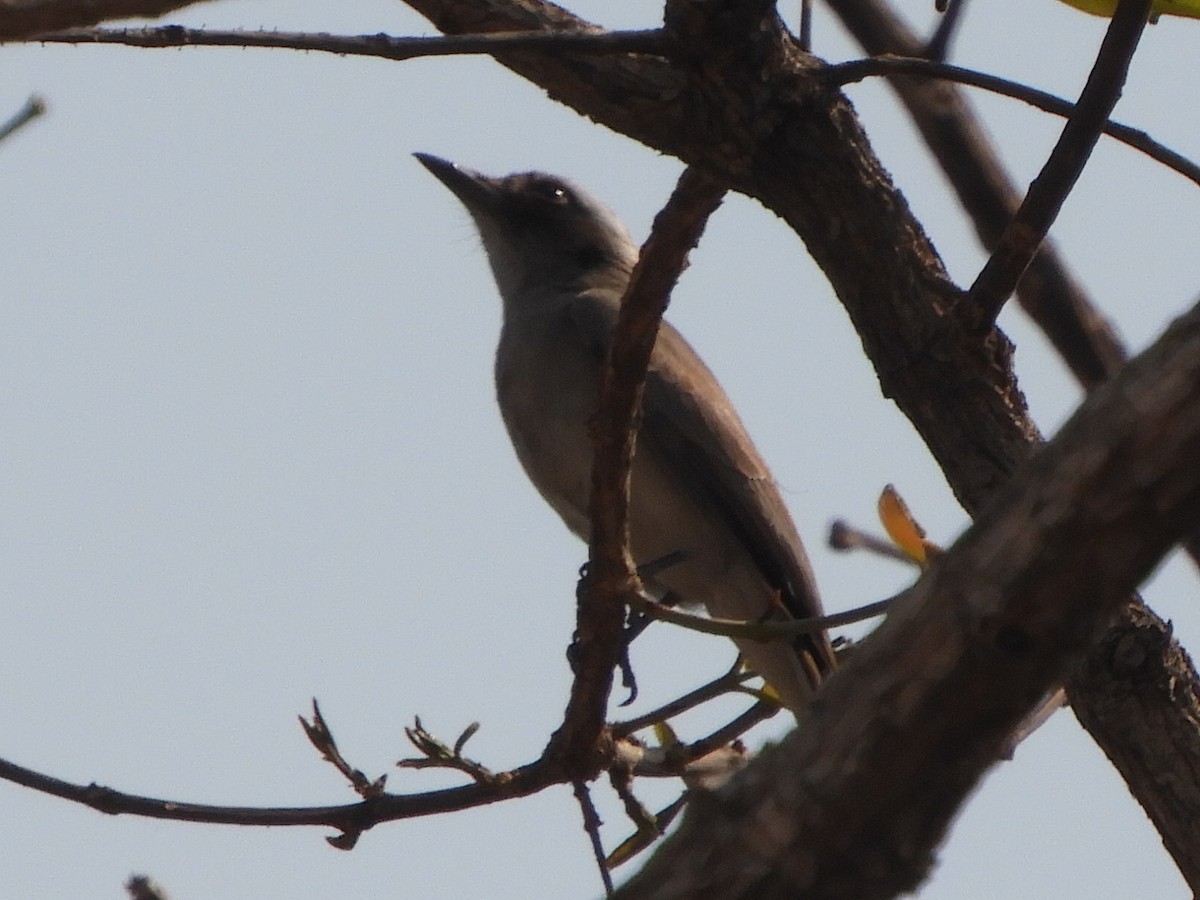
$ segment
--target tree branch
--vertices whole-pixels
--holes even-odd
[[[1200,719],[1190,701],[1200,690],[1200,681],[1185,652],[1169,636],[1169,626],[1140,603],[1132,603],[1069,686],[1071,706],[1079,720],[1118,769],[1133,794],[1150,816],[1192,886],[1200,894],[1200,868],[1187,852],[1177,856],[1176,849],[1198,846],[1193,838],[1198,804],[1187,814],[1174,816],[1179,798],[1200,793],[1200,774],[1188,763],[1195,755],[1139,752],[1135,745],[1148,741],[1158,746],[1196,748],[1200,742]],[[897,77],[891,81],[971,217],[984,247],[994,247],[1019,200],[989,141],[958,92],[949,84]],[[1051,244],[1045,243],[1016,289],[1023,308],[1046,334],[1083,386],[1091,389],[1119,371],[1128,355],[1112,330],[1067,271]],[[920,42],[880,0],[828,0],[841,19],[868,53],[920,54]],[[1137,672],[1117,663],[1107,649],[1119,636],[1149,629],[1168,636],[1163,642],[1144,641],[1139,645],[1150,657]],[[1195,532],[1184,541],[1191,558],[1200,564],[1200,532]],[[1163,683],[1186,686],[1177,690],[1157,689]],[[953,484],[958,474],[952,469],[943,469]]]
[[[71,30],[37,35],[40,43],[85,44],[108,44],[156,49],[201,46],[247,47],[325,52],[343,56],[367,56],[398,61],[435,56],[485,54],[490,55],[502,50],[533,49],[547,52],[561,50],[586,54],[635,53],[661,55],[666,48],[660,30],[612,32],[592,30],[546,32],[542,31],[426,37],[394,37],[382,34],[352,36],[301,32],[193,29],[175,25],[154,28]]]
[[[876,76],[917,75],[973,87],[1018,100],[1045,112],[1066,118],[1071,116],[1076,105],[1072,102],[1019,82],[982,72],[923,58],[882,55],[831,65],[824,73],[831,84],[841,86]],[[1200,186],[1200,165],[1154,140],[1145,131],[1109,120],[1103,125],[1102,132],[1115,140],[1141,152],[1151,159],[1171,169]]]
[[[894,399],[922,436],[963,505],[972,513],[984,505],[1039,439],[1011,371],[1009,344],[997,330],[980,341],[949,321],[956,294],[931,246],[869,147],[844,99],[809,79],[817,63],[796,51],[775,19],[731,2],[711,2],[700,8],[681,0],[669,4],[667,28],[675,47],[670,60],[639,57],[565,58],[527,52],[500,55],[499,60],[590,118],[660,150],[717,173],[731,187],[760,199],[800,234],[846,308],[888,396]],[[1017,205],[1006,177],[950,85],[894,79],[971,211],[985,244],[994,241]],[[1021,285],[1021,296],[1085,383],[1095,384],[1119,368],[1124,354],[1109,328],[1045,247]],[[585,24],[552,4],[522,0],[406,0],[448,32],[578,28]],[[868,11],[867,50],[916,54],[920,45],[895,46],[881,5],[870,0],[831,0],[841,15],[847,7]],[[1182,710],[1159,706],[1155,722],[1187,733],[1197,726]],[[1137,770],[1121,770],[1141,802],[1164,787]],[[746,16],[760,16],[753,28],[743,26]]]
[[[198,3],[201,0],[0,0],[0,40],[12,40],[32,37],[42,33],[69,28],[90,26],[106,20],[138,17],[155,18],[175,10]]]
[[[684,172],[666,205],[657,215],[627,287],[600,386],[599,406],[591,427],[594,450],[591,501],[591,534],[589,567],[579,593],[575,646],[575,677],[563,725],[552,737],[545,756],[562,760],[577,777],[594,777],[605,760],[603,741],[612,674],[624,649],[624,624],[627,605],[642,592],[628,548],[628,505],[630,472],[645,377],[663,313],[690,250],[698,242],[707,220],[724,196],[724,188],[697,171],[689,169]]]
[[[1035,255],[1084,167],[1120,94],[1127,76],[1128,67],[1147,22],[1151,0],[1120,0],[1082,94],[1059,139],[1039,174],[1031,184],[1024,200],[1006,229],[998,245],[959,305],[959,315],[970,329],[983,331],[991,328],[1008,298]]]
[[[915,78],[891,78],[890,83],[904,105],[972,221],[983,248],[994,249],[1021,200],[990,140],[961,95],[951,84]],[[1092,387],[1117,372],[1128,356],[1113,330],[1070,273],[1051,242],[1045,242],[1017,287],[1017,298],[1022,308],[1045,334],[1081,384]],[[830,7],[869,55],[923,56],[924,44],[882,0],[828,0]]]
[[[1050,688],[1065,678],[1132,591],[1184,532],[1200,521],[1200,312],[1197,305],[1109,385],[1096,391],[1050,443],[1035,454],[949,552],[938,560],[823,689],[796,731],[737,775],[728,789],[693,802],[681,827],[617,896],[660,899],[799,897],[869,900],[911,890],[926,876],[936,847],[959,806],[1002,750],[1013,728]]]

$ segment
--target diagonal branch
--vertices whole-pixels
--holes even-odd
[[[776,211],[801,236],[847,310],[880,379],[882,389],[913,422],[968,512],[980,510],[1039,439],[1012,374],[1007,341],[995,330],[982,341],[955,326],[949,314],[956,297],[929,242],[886,175],[841,96],[808,80],[818,63],[795,50],[771,13],[731,2],[671,0],[666,25],[675,47],[670,60],[639,57],[569,58],[526,52],[499,55],[498,61],[545,88],[551,96],[610,128],[718,174],[726,183]],[[974,217],[985,245],[994,242],[1016,206],[1007,177],[950,85],[898,78],[895,82]],[[1125,354],[1104,321],[1046,248],[1042,250],[1020,287],[1023,300],[1086,385],[1095,385],[1120,367]],[[586,24],[556,6],[534,0],[406,0],[446,32],[582,28]],[[843,17],[865,11],[866,26],[847,21],[870,51],[915,55],[921,46],[905,33],[906,43],[896,41],[895,19],[876,0],[830,0]],[[1137,715],[1151,727],[1168,728],[1181,746],[1197,739],[1195,720],[1167,696],[1141,693],[1120,714]],[[1149,798],[1169,783],[1149,769],[1121,768],[1131,788],[1148,809],[1157,806]],[[1099,714],[1090,730],[1107,750],[1120,739],[1116,723],[1105,723],[1111,712]],[[1172,670],[1181,683],[1195,685],[1196,675],[1185,665]],[[1171,778],[1197,785],[1200,778],[1177,768]],[[1080,681],[1075,706],[1098,688]]]
[[[1170,627],[1139,602],[1131,603],[1068,686],[1073,713],[1114,764],[1149,816],[1192,887],[1200,892],[1200,841],[1194,829],[1200,804],[1200,776],[1187,761],[1200,757],[1200,713],[1196,702],[1200,681],[1186,654],[1170,636]],[[959,196],[985,247],[993,247],[1017,206],[1018,198],[990,143],[958,92],[948,84],[898,77],[891,82]],[[1016,289],[1023,308],[1043,330],[1084,387],[1093,388],[1119,371],[1128,356],[1114,333],[1065,268],[1052,245],[1045,243]],[[828,0],[838,15],[868,52],[913,55],[921,51],[920,42],[880,0]],[[1200,528],[1184,541],[1193,560],[1200,561]],[[955,472],[945,470],[953,483]]]
[[[39,116],[44,114],[46,110],[46,103],[41,97],[34,95],[29,97],[23,106],[7,120],[0,124],[0,141],[3,141]]]
[[[105,20],[137,17],[154,18],[197,3],[201,0],[0,0],[0,41],[27,38],[51,31],[95,25]]]
[[[807,717],[782,745],[768,750],[726,789],[695,804],[679,830],[617,896],[630,900],[723,897],[881,898],[912,890],[928,874],[935,850],[957,809],[1002,751],[1012,729],[1051,686],[1061,683],[1129,595],[1182,535],[1200,522],[1200,310],[1197,305],[1111,383],[1093,393],[1062,430],[1015,475],[957,544],[942,556],[819,694]],[[747,865],[746,848],[754,848],[753,865]]]
[[[582,777],[593,777],[603,763],[607,706],[613,673],[623,651],[625,611],[630,600],[639,596],[641,588],[628,547],[628,511],[629,479],[644,381],[660,323],[675,284],[708,219],[724,195],[724,189],[698,171],[687,169],[655,220],[626,290],[600,388],[599,407],[591,428],[594,448],[589,569],[580,591],[576,631],[576,673],[563,725],[553,736],[545,757],[563,760]]]
[[[994,249],[1021,200],[987,134],[972,113],[960,91],[947,83],[914,78],[895,78],[890,81],[970,217],[983,248]],[[1086,387],[1095,386],[1117,371],[1128,357],[1108,322],[1090,301],[1050,242],[1045,242],[1017,287],[1017,298],[1022,308],[1045,334],[1077,379]],[[863,48],[874,57],[883,54],[910,57],[923,55],[924,44],[882,0],[828,0],[829,5]]]
[[[1134,53],[1147,22],[1151,0],[1120,0],[1082,94],[1058,141],[990,258],[959,305],[959,314],[969,329],[985,331],[991,328],[1004,305],[1037,252],[1068,195],[1082,172],[1120,94]]]

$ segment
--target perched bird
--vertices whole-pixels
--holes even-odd
[[[1151,23],[1156,22],[1163,15],[1200,18],[1200,0],[1153,0],[1148,18]],[[1086,12],[1110,18],[1115,12],[1119,0],[1060,0],[1069,5]]]
[[[494,364],[499,408],[518,457],[532,483],[574,534],[588,540],[592,453],[587,423],[596,410],[601,370],[617,319],[620,302],[640,252],[614,213],[571,182],[537,172],[490,178],[426,153],[415,156],[463,203],[477,226],[503,302],[503,323]],[[629,518],[631,550],[636,563],[645,564],[678,553],[681,559],[648,580],[647,589],[687,605],[704,605],[712,616],[745,620],[807,618],[822,612],[809,561],[776,485],[720,384],[682,336],[664,321],[651,357],[631,478]],[[737,641],[750,668],[763,677],[792,711],[799,711],[835,661],[824,632],[790,641]]]

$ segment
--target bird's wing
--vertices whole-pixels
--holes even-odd
[[[710,503],[726,521],[770,584],[779,590],[782,603],[796,619],[823,614],[812,570],[793,522],[770,472],[754,447],[724,390],[685,339],[667,322],[662,323],[647,375],[639,441],[706,493]],[[608,295],[581,299],[572,312],[582,334],[600,358],[607,352],[617,315],[617,302]],[[833,656],[825,634],[798,643],[810,652],[821,672],[833,669]]]

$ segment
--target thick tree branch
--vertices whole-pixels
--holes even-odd
[[[1067,684],[1071,706],[1080,723],[1091,734],[1124,778],[1135,779],[1136,795],[1193,892],[1200,897],[1200,728],[1200,697],[1196,691],[1197,677],[1191,658],[1172,637],[1171,626],[1139,604],[1130,604]]]
[[[31,37],[46,32],[94,25],[106,20],[140,17],[155,18],[170,12],[197,3],[201,0],[0,0],[0,40],[11,40]]]
[[[1196,810],[1200,804],[1190,803],[1191,813],[1178,815],[1180,799],[1200,795],[1200,775],[1186,762],[1200,753],[1200,722],[1193,705],[1200,683],[1187,655],[1169,636],[1169,627],[1140,603],[1132,604],[1068,687],[1072,708],[1080,721],[1114,764],[1152,820],[1191,885],[1200,894],[1200,866],[1194,858]],[[1018,197],[988,139],[956,89],[948,84],[913,78],[896,78],[891,81],[967,210],[985,247],[993,247],[1018,205]],[[1120,370],[1128,354],[1065,268],[1051,245],[1046,243],[1017,287],[1020,305],[1043,330],[1081,383],[1090,389]],[[828,0],[840,18],[869,53],[920,54],[922,44],[880,0]],[[1119,636],[1146,631],[1148,621],[1165,640],[1140,644],[1148,656],[1138,671],[1118,663],[1108,649]],[[1167,748],[1191,747],[1190,755],[1139,750],[1138,743]],[[1185,542],[1192,559],[1200,562],[1200,533],[1194,532]],[[1163,690],[1161,684],[1182,685],[1181,689]]]
[[[680,0],[669,5],[666,28],[677,45],[669,60],[633,56],[569,59],[525,52],[500,55],[500,61],[598,122],[718,174],[728,185],[761,200],[799,232],[852,318],[887,396],[893,397],[923,437],[966,509],[978,511],[1039,439],[1011,373],[1008,343],[995,331],[981,343],[955,326],[949,313],[957,296],[929,243],[879,165],[841,96],[809,80],[816,63],[796,50],[764,7],[720,2],[700,5]],[[920,114],[918,121],[973,211],[984,242],[995,241],[1017,205],[1010,184],[949,85],[897,78],[897,86]],[[1045,248],[1023,280],[1020,291],[1085,382],[1094,384],[1119,367],[1123,354],[1105,323]],[[581,28],[586,24],[551,4],[519,0],[407,0],[449,32]],[[1136,771],[1122,770],[1134,791],[1149,808],[1147,795],[1163,789]],[[1196,724],[1179,710],[1160,708],[1157,722],[1194,733]],[[912,54],[913,46],[896,46],[884,28],[867,49]],[[882,8],[869,0],[834,0],[836,7]]]
[[[1020,203],[1020,196],[987,136],[959,91],[947,83],[928,79],[900,77],[890,82],[961,201],[985,250],[993,250]],[[1046,242],[1017,287],[1018,303],[1045,334],[1082,384],[1089,388],[1117,372],[1127,357],[1113,330],[1069,272],[1052,243]],[[827,0],[828,4],[869,55],[922,56],[925,45],[882,0]]]
[[[1111,384],[1096,391],[1052,441],[1028,461],[951,550],[943,555],[824,688],[795,732],[716,793],[694,803],[681,828],[618,896],[662,900],[689,898],[884,898],[914,888],[927,874],[935,847],[961,803],[1002,750],[1013,728],[1047,690],[1064,679],[1139,583],[1185,531],[1200,521],[1200,305],[1178,321]],[[1196,822],[1197,808],[1183,810]]]

